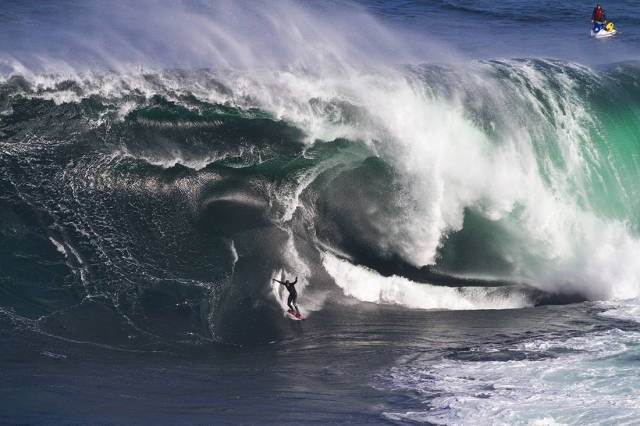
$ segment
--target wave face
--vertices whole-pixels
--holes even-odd
[[[15,74],[2,79],[2,311],[17,321],[38,321],[38,327],[77,339],[88,339],[103,322],[117,323],[120,330],[101,337],[122,345],[134,339],[224,339],[254,332],[271,333],[263,317],[280,315],[278,290],[266,284],[282,272],[299,275],[303,289],[300,302],[307,311],[321,308],[323,300],[344,294],[364,301],[433,309],[514,308],[539,303],[542,292],[597,299],[638,297],[639,281],[638,199],[634,191],[638,176],[638,65],[623,63],[603,72],[553,60],[483,61],[464,68],[425,65],[406,67],[390,72],[354,73],[340,80],[295,70],[246,74],[206,71],[31,77]]]
[[[0,81],[0,315],[13,323],[64,338],[118,346],[151,345],[166,341],[191,343],[268,340],[279,332],[285,296],[271,278],[298,275],[303,313],[311,315],[326,303],[361,301],[421,309],[503,309],[574,300],[640,297],[640,249],[637,188],[640,152],[640,66],[633,61],[595,68],[564,60],[521,59],[468,61],[437,65],[408,60],[409,65],[389,65],[414,56],[417,51],[398,49],[403,37],[386,31],[367,15],[353,11],[364,32],[353,42],[346,17],[335,22],[335,32],[322,32],[332,17],[328,11],[320,19],[290,4],[288,31],[274,23],[272,14],[254,11],[268,34],[260,43],[245,44],[242,37],[255,38],[240,22],[197,20],[198,7],[175,14],[177,21],[192,24],[175,46],[189,42],[200,29],[217,42],[183,53],[191,59],[216,58],[215,65],[196,70],[197,60],[179,68],[164,61],[154,68],[132,67],[151,45],[117,49],[125,57],[110,56],[89,41],[78,54],[99,64],[98,70],[76,65],[80,58],[46,59],[35,49],[21,57],[0,55],[2,74]],[[375,52],[361,48],[369,35],[384,48]],[[292,42],[277,55],[268,55],[283,40]],[[148,21],[162,24],[162,7]],[[231,2],[222,11],[237,11]]]

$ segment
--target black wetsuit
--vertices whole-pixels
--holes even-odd
[[[284,282],[278,280],[274,280],[284,285],[289,292],[289,295],[287,300],[287,304],[290,310],[291,311],[295,311],[299,316],[300,314],[299,310],[296,304],[297,296],[297,292],[295,288],[295,284],[297,283],[297,276],[293,283],[285,280]]]

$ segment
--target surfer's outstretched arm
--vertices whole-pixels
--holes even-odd
[[[285,284],[283,282],[276,279],[274,279],[272,280],[281,284]]]
[[[294,282],[291,283],[292,285],[297,283],[297,276],[294,281]]]

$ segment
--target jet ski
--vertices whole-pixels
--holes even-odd
[[[609,22],[605,25],[603,25],[598,23],[594,24],[594,25],[590,33],[591,37],[598,38],[602,38],[609,37],[614,35],[618,32],[614,27],[613,22]]]

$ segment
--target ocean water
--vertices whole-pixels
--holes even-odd
[[[0,344],[0,424],[329,424],[637,424],[640,418],[640,5],[627,0],[602,4],[620,34],[604,41],[589,38],[591,5],[584,2],[389,1],[67,2],[4,1],[0,13]],[[306,321],[291,321],[286,314],[286,291],[272,280],[298,276],[299,305]]]

